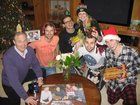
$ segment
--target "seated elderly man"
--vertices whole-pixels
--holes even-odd
[[[35,55],[34,51],[31,47],[27,46],[27,37],[25,33],[19,32],[15,34],[14,39],[13,41],[15,45],[8,49],[5,53],[3,57],[3,62],[2,79],[2,85],[5,92],[8,97],[8,101],[9,105],[20,105],[20,98],[21,98],[29,105],[37,105],[37,102],[33,96],[28,96],[28,95],[24,89],[22,85],[27,74],[30,68],[32,68],[34,71],[37,77],[38,82],[39,86],[42,85],[43,81],[41,69],[39,65],[39,63]]]

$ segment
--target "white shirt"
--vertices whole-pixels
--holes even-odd
[[[16,46],[14,46],[14,47],[18,54],[24,58],[25,58],[26,55],[28,51],[27,50],[26,48],[25,50],[22,54],[22,52],[18,50]]]
[[[94,50],[90,52],[87,51],[84,45],[82,48],[81,46],[78,50],[79,55],[84,57],[85,58],[83,59],[88,58],[88,61],[86,61],[87,66],[92,69],[95,69],[100,67],[103,66],[105,54],[105,52],[102,53],[102,56],[99,51],[97,53],[96,50],[97,46],[95,46]]]

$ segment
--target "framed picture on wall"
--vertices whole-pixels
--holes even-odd
[[[30,31],[25,31],[26,35],[27,33],[27,38],[28,42],[32,42],[36,40],[39,40],[40,38],[40,30],[28,30]]]
[[[49,20],[53,22],[56,26],[56,28],[58,24],[59,25],[60,24],[65,11],[68,10],[70,10],[70,0],[50,0],[50,15]]]

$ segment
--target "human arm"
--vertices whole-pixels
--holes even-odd
[[[75,44],[73,48],[73,52],[76,53],[77,52],[79,48],[83,46],[83,41],[81,40],[76,43]]]
[[[140,72],[140,54],[138,54],[138,52],[134,49],[130,47],[126,47],[126,49],[125,47],[126,51],[127,52],[123,53],[122,58],[126,58],[121,62],[124,64],[125,64],[126,72],[126,79],[128,79],[135,78],[138,72],[139,70]],[[123,74],[121,77],[120,75],[120,79],[124,79],[124,78]]]
[[[19,71],[18,67],[15,62],[16,62],[14,55],[10,56],[11,54],[12,53],[8,54],[5,54],[3,58],[3,69],[6,75],[6,79],[8,82],[9,86],[13,88],[14,91],[15,89],[15,91],[19,97],[24,99],[24,100],[28,98],[28,96],[22,85],[21,80],[22,79],[25,77],[23,75],[19,75]]]
[[[126,69],[126,79],[129,80],[133,79],[135,78],[137,73],[140,69],[140,55],[133,49],[127,46],[124,46],[122,53],[121,53],[117,59],[115,59],[115,57],[109,52],[110,53],[106,53],[108,63],[107,61],[106,65],[112,65],[107,67],[109,67],[114,66],[112,67],[117,67],[115,66],[120,67],[121,65],[125,65],[125,69],[124,70]],[[125,79],[124,76],[125,75],[119,75],[118,78],[118,80]],[[111,56],[108,56],[109,55]]]
[[[33,49],[31,47],[28,51],[32,52],[31,53],[31,57],[32,61],[31,59],[32,63],[31,61],[31,66],[35,73],[38,79],[37,83],[38,81],[40,85],[42,80],[43,80],[42,75],[42,71],[38,60]]]
[[[58,42],[59,46],[59,49],[61,53],[64,53],[65,51],[66,46],[65,45],[65,40],[66,40],[63,34],[64,34],[63,29],[59,34],[59,44]]]
[[[114,66],[114,63],[113,62],[110,62],[114,60],[110,57],[110,54],[111,54],[110,50],[108,48],[105,50],[104,66],[105,68],[104,68],[103,74],[104,74],[106,69],[111,67]],[[105,82],[108,82],[112,80],[107,80],[104,75],[103,75],[103,79]],[[110,60],[112,60],[110,61]]]
[[[81,65],[80,69],[84,74],[84,76],[86,76],[88,69],[88,67],[84,57],[85,53],[84,50],[85,52],[84,47],[80,47],[75,54],[78,54],[80,58],[79,61],[80,59]]]
[[[56,56],[62,53],[60,51],[59,49],[59,45],[57,45],[56,49],[54,51],[54,56]]]
[[[99,37],[103,35],[101,35],[101,30],[100,26],[98,22],[95,18],[92,18],[91,25],[96,27],[98,32]]]
[[[120,78],[119,82],[123,82],[126,80],[124,79],[128,79],[135,78],[138,72],[139,70],[140,72],[140,54],[135,50],[131,48],[127,50],[129,51],[126,53],[124,64],[125,62],[126,68],[126,78],[123,77],[124,76],[120,76]]]
[[[133,55],[127,59],[130,59],[126,61],[130,61],[126,64],[126,68],[128,68],[128,72],[129,70],[128,75],[128,76],[137,75],[138,71],[140,71],[140,54],[136,51],[134,50],[133,49],[131,54]]]

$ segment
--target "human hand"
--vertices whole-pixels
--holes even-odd
[[[37,81],[38,85],[39,86],[43,85],[43,78],[41,76],[40,79],[39,77]]]
[[[71,46],[73,46],[78,42],[72,42],[71,40],[70,44],[71,42]]]
[[[126,78],[122,78],[118,80],[118,81],[122,83],[123,82],[125,82]]]
[[[105,82],[109,82],[110,81],[104,78],[106,77],[103,77],[103,79]]]
[[[88,71],[86,70],[88,69],[86,64],[83,64],[81,68],[82,71],[84,72]]]
[[[95,76],[97,76],[101,73],[99,71],[92,71]]]
[[[97,77],[93,77],[93,80],[92,80],[95,84],[99,83],[99,78]]]
[[[96,38],[99,36],[97,30],[93,29],[92,30],[91,35],[95,37]]]
[[[30,96],[24,101],[29,105],[37,105],[37,100],[34,98],[36,97]]]

